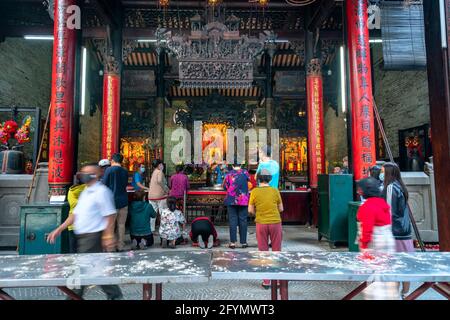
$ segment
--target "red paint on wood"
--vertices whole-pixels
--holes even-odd
[[[52,70],[51,112],[50,119],[49,164],[49,171],[48,180],[51,193],[63,193],[64,187],[72,183],[73,173],[74,145],[72,137],[74,104],[75,51],[76,47],[76,30],[67,28],[67,20],[71,13],[67,13],[67,7],[76,4],[76,0],[56,0],[54,14],[54,38]]]
[[[352,140],[353,172],[356,181],[368,176],[368,171],[370,167],[376,163],[375,132],[373,109],[373,100],[369,38],[367,4],[367,0],[347,0],[345,4],[346,5],[348,50],[350,65],[351,118],[352,120]]]

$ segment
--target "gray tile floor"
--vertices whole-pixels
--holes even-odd
[[[240,280],[214,280],[207,283],[195,284],[166,284],[163,288],[163,299],[184,300],[202,300],[206,299],[225,300],[265,300],[270,299],[270,291],[262,288],[260,281],[250,280],[246,281]],[[333,300],[340,299],[359,284],[351,282],[319,282],[306,281],[302,282],[290,282],[289,289],[289,298],[299,300]],[[300,226],[283,226],[283,251],[347,251],[347,247],[339,247],[332,250],[326,241],[317,242],[317,229]],[[66,298],[61,292],[53,288],[22,288],[18,289],[9,289],[5,290],[17,299],[61,300]],[[142,289],[140,285],[121,285],[125,299],[137,300],[142,298]],[[90,287],[87,292],[85,299],[99,300],[106,299],[99,287]],[[227,227],[218,227],[219,238],[223,240],[221,246],[213,250],[227,250],[228,232]],[[248,235],[249,249],[235,249],[237,250],[257,250],[255,227],[250,227]],[[445,300],[442,296],[430,289],[419,300]],[[175,250],[201,250],[188,245],[179,245]],[[158,240],[156,246],[148,250],[156,251],[169,250],[160,248]],[[411,289],[415,289],[419,284],[412,282]],[[12,252],[0,251],[0,255]],[[361,299],[361,295],[354,298]]]

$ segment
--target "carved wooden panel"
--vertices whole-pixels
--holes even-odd
[[[155,74],[153,70],[124,70],[122,77],[122,91],[124,97],[136,97],[155,96],[156,94]]]

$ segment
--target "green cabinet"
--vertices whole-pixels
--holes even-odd
[[[56,240],[54,244],[47,243],[47,235],[66,220],[69,210],[69,206],[67,203],[61,204],[54,204],[45,203],[41,204],[21,205],[20,214],[20,228],[19,255],[44,254],[68,253],[68,234],[66,229]]]
[[[356,215],[357,217],[357,212],[362,203],[363,202],[353,202],[353,201],[348,203],[348,245],[349,251],[354,252],[358,252],[359,250],[359,246],[356,242],[357,232],[358,234],[357,220]]]
[[[348,242],[348,203],[353,200],[353,175],[347,174],[343,175],[319,175],[318,179],[319,205],[319,231],[318,235],[319,241],[324,237],[329,241],[332,247],[337,242]]]

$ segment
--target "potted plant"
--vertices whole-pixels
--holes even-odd
[[[23,146],[25,143],[30,141],[30,135],[31,117],[29,116],[24,119],[22,126],[19,128],[18,124],[14,120],[10,120],[0,123],[0,140],[1,146],[0,159],[0,163],[2,166],[2,173],[11,174],[19,174],[23,173],[24,167],[24,155],[22,151]],[[12,141],[16,143],[13,145]]]

